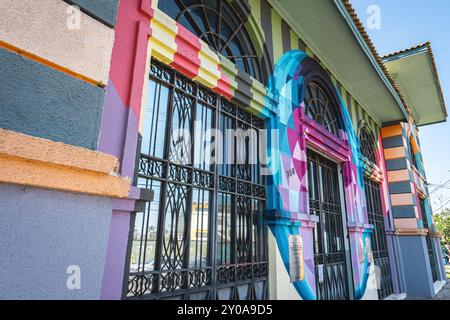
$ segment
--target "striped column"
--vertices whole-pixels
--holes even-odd
[[[385,160],[391,205],[395,228],[394,242],[398,248],[398,261],[406,289],[407,295],[413,297],[432,297],[434,294],[434,290],[430,265],[425,235],[428,231],[423,229],[420,223],[419,207],[415,180],[410,158],[408,130],[409,123],[398,123],[396,124],[387,126],[381,129],[382,142]]]
[[[389,192],[391,200],[392,209],[392,213],[395,223],[396,231],[400,232],[418,232],[419,225],[418,222],[418,211],[417,207],[414,183],[414,176],[412,171],[411,162],[409,158],[408,145],[408,139],[406,135],[406,131],[403,123],[398,124],[382,128],[381,133],[387,173],[387,178],[389,185]]]

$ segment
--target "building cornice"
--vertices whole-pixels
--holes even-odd
[[[34,137],[0,128],[0,165],[2,169],[0,173],[0,183],[12,184],[24,186],[79,193],[112,198],[126,198],[130,190],[131,180],[118,176],[119,164],[117,159],[110,155],[40,138]]]

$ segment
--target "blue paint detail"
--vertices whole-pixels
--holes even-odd
[[[390,171],[403,170],[408,168],[406,158],[402,158],[398,159],[386,160],[386,167],[387,171]]]
[[[409,181],[405,181],[407,182],[401,182],[389,183],[389,190],[391,194],[403,194],[410,193],[412,192],[411,187],[411,182]]]
[[[92,85],[53,69],[45,66],[4,49],[0,49],[0,59],[2,67],[0,74],[0,128],[11,130],[34,136],[85,148],[95,150],[98,142],[103,105],[105,93],[103,89]]]
[[[352,160],[357,169],[357,185],[363,193],[365,188],[364,179],[364,170],[365,166],[358,155],[359,155],[360,146],[360,142],[356,132],[354,129],[350,115],[346,106],[341,96],[336,88],[336,91],[341,103],[341,111],[343,119],[343,125],[348,137],[348,141],[351,148]],[[363,273],[359,284],[355,282],[355,297],[357,300],[361,299],[364,295],[367,286],[367,282],[369,277],[369,267],[367,249],[365,246],[367,236],[371,242],[370,233],[363,233],[364,254]],[[362,210],[364,208],[357,208],[358,210]]]
[[[291,113],[303,103],[304,95],[303,77],[301,76],[302,66],[302,61],[309,57],[303,52],[295,50],[287,53],[278,61],[274,69],[274,73],[269,79],[268,84],[268,88],[271,95],[279,97],[279,110],[277,117],[273,117],[267,121],[267,130],[278,129],[281,136],[279,141],[286,141],[287,128],[294,128],[294,122]],[[290,223],[273,223],[268,225],[275,238],[287,272],[289,273],[289,257],[288,238],[290,234],[299,234],[299,228],[290,221],[291,213],[285,210],[282,205],[281,196],[276,188],[281,182],[281,173],[276,172],[269,181],[268,186],[268,193],[267,206],[272,212],[276,212],[276,217],[271,217],[274,219],[282,219]],[[347,134],[352,154],[352,161],[357,169],[357,184],[360,189],[360,192],[364,193],[363,173],[364,169],[364,165],[359,158],[359,140],[352,124],[351,118],[343,101],[336,89],[336,93],[340,100],[343,125],[344,130]],[[355,284],[356,299],[359,299],[363,297],[367,284],[369,266],[366,247],[365,254],[365,260],[363,264],[363,273],[360,283]],[[302,298],[306,300],[317,300],[316,295],[308,284],[306,280],[293,283],[293,285]],[[276,146],[272,144],[272,139],[269,139],[268,148],[269,157],[273,163],[279,162],[280,152],[291,153],[289,145]],[[365,238],[370,237],[370,233],[363,234],[363,240],[365,244]],[[282,90],[288,96],[279,95]],[[266,104],[270,104],[269,98]],[[357,208],[357,210],[363,210],[363,208]]]
[[[415,206],[413,205],[407,205],[405,206],[393,206],[392,209],[393,217],[396,218],[414,218],[416,217]]]
[[[80,10],[95,19],[101,22],[111,28],[114,28],[116,22],[119,0],[63,0],[71,5],[74,5],[80,7]]]
[[[385,138],[382,140],[383,148],[385,149],[398,147],[402,147],[403,145],[403,137],[404,136],[400,135],[398,136],[397,136]]]

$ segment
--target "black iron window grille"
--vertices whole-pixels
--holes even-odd
[[[266,75],[262,71],[260,59],[255,48],[252,43],[250,35],[246,30],[249,14],[229,1],[223,0],[165,0],[158,3],[160,9],[208,44],[211,49],[229,59],[239,68],[263,83],[265,83]]]
[[[380,299],[386,298],[394,293],[390,263],[387,239],[385,228],[385,222],[383,212],[381,205],[381,190],[378,183],[365,177],[364,179],[365,191],[367,206],[369,224],[374,225],[374,229],[371,237],[371,241],[374,263],[379,269],[378,275],[380,275],[378,293]]]
[[[250,151],[258,153],[258,143],[250,143],[249,139],[223,134],[223,149],[211,152],[217,160],[212,165],[206,161],[207,145],[216,139],[209,132],[216,127],[220,131],[242,129],[252,129],[255,133],[264,128],[264,121],[227,101],[207,89],[154,60],[151,65],[148,99],[138,172],[138,187],[153,189],[156,200],[148,204],[145,212],[136,213],[130,256],[130,266],[126,296],[132,298],[162,299],[167,298],[192,299],[265,299],[267,290],[266,233],[263,218],[265,195],[264,180],[260,173],[259,164],[253,164],[249,158]],[[181,128],[192,134],[193,140],[189,141],[177,133]],[[195,123],[199,123],[202,128],[195,129]]]
[[[314,152],[309,150],[308,153],[308,173],[309,193],[310,213],[319,217],[319,222],[317,226],[314,230],[314,254],[316,287],[318,300],[346,300],[350,297],[346,259],[344,229],[337,164],[325,158]]]
[[[338,113],[336,109],[335,105],[330,98],[329,93],[318,82],[310,81],[307,85],[305,91],[305,114],[314,120],[319,124],[325,128],[330,132],[336,136],[338,136],[340,127],[340,123]]]
[[[363,156],[374,164],[378,163],[377,162],[376,160],[375,145],[375,140],[373,136],[370,132],[366,127],[362,127],[361,129],[359,138],[360,142],[360,146],[361,152]]]
[[[433,247],[433,241],[430,235],[428,233],[426,237],[427,248],[430,265],[432,275],[433,283],[437,281],[438,281],[438,274],[436,262]],[[423,228],[429,230],[429,226],[428,219],[426,213],[425,203],[423,199],[419,199],[419,203],[421,211],[422,217]]]
[[[364,185],[369,224],[373,225],[374,229],[371,237],[372,251],[375,266],[379,268],[377,273],[380,277],[379,282],[378,294],[380,299],[386,298],[394,293],[387,239],[385,227],[385,221],[382,208],[381,189],[379,183],[370,179],[369,177],[364,177]],[[361,152],[365,158],[374,164],[377,164],[375,149],[375,139],[372,133],[366,127],[362,127],[359,136]]]

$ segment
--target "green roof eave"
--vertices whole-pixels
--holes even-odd
[[[382,59],[386,67],[393,76],[404,94],[413,117],[418,126],[422,126],[445,122],[448,115],[436,66],[430,42],[386,56]]]

